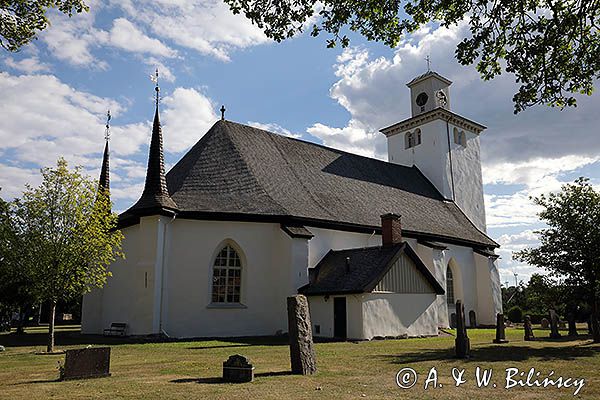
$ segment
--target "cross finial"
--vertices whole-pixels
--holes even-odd
[[[222,105],[221,109],[220,107],[221,115],[221,120],[222,120],[226,119],[224,117],[226,109],[224,105]]]
[[[429,55],[427,55],[427,57],[425,59],[427,63],[427,71],[431,71],[431,60]]]
[[[107,112],[107,119],[105,127],[105,140],[108,141],[110,137],[110,126],[111,114],[109,109]]]

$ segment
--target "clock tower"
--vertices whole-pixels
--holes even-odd
[[[455,202],[476,227],[485,233],[486,227],[481,168],[479,136],[487,127],[450,111],[450,80],[433,71],[429,71],[411,80],[407,85],[410,90],[411,110],[411,117],[381,130],[387,138],[389,162],[407,166],[415,166],[432,182],[445,199]]]

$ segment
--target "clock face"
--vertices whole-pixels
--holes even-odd
[[[445,94],[442,90],[438,90],[440,91],[436,92],[436,96],[438,103],[441,107],[446,107],[447,103],[447,98]]]
[[[416,103],[417,105],[422,107],[423,106],[427,103],[428,99],[428,95],[426,93],[422,92],[416,98]]]

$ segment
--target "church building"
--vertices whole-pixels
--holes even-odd
[[[308,297],[314,336],[369,340],[377,337],[432,336],[454,324],[454,304],[459,298],[464,303],[468,326],[493,325],[502,306],[496,249],[499,245],[486,235],[479,136],[486,127],[450,111],[450,81],[431,70],[408,83],[411,95],[411,117],[381,130],[388,142],[388,161],[373,159],[273,133],[221,118],[206,133],[198,132],[199,140],[166,175],[157,100],[144,189],[140,199],[118,218],[123,237],[124,258],[110,265],[111,276],[106,285],[83,296],[82,333],[100,334],[113,323],[126,323],[129,335],[166,335],[170,337],[223,337],[273,335],[287,331],[286,297],[300,293]],[[101,183],[108,190],[108,142],[104,154]]]

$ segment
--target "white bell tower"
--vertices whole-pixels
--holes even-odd
[[[473,223],[476,227],[485,233],[486,227],[481,166],[479,136],[486,127],[450,111],[450,86],[452,82],[433,71],[429,71],[409,82],[412,117],[380,130],[388,139],[388,161],[405,166],[416,166],[434,185],[447,200],[455,202]]]

